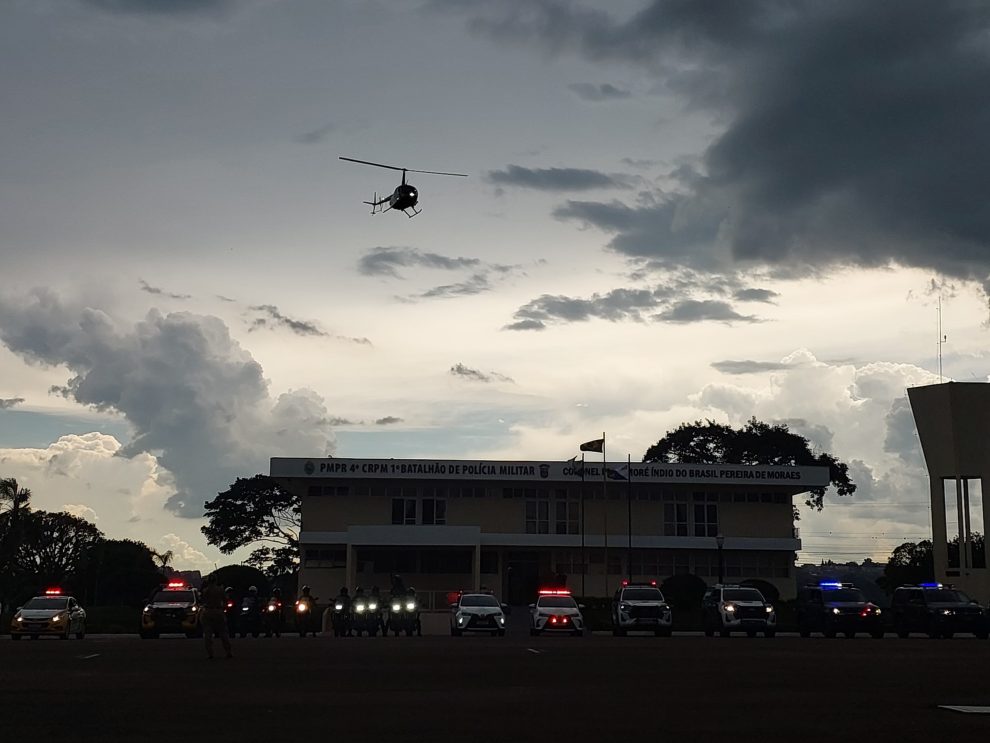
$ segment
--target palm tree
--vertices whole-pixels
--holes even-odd
[[[0,513],[10,512],[12,520],[16,520],[22,510],[29,508],[29,502],[32,494],[29,488],[19,488],[16,478],[4,478],[0,480]]]
[[[31,490],[19,487],[16,478],[0,478],[0,606],[4,606],[13,572],[14,554],[21,542],[22,514],[30,509]]]
[[[172,560],[174,555],[172,550],[167,550],[163,552],[152,550],[152,555],[154,559],[158,564],[162,572],[163,578],[167,578],[167,569]]]

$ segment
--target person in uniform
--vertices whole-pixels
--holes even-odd
[[[208,659],[213,659],[213,635],[218,636],[228,659],[233,657],[226,619],[224,612],[226,599],[224,590],[217,578],[211,578],[202,593],[203,608],[200,617]]]

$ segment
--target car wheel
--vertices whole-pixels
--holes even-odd
[[[747,632],[747,636],[751,638],[755,638],[757,635],[757,631],[753,630],[748,630]]]
[[[13,641],[17,641],[21,640],[22,636],[23,635],[17,634],[13,634],[12,633],[11,638]]]
[[[451,636],[458,637],[462,636],[462,631],[452,627],[450,630]]]
[[[764,637],[767,638],[774,638],[776,634],[776,630],[770,629],[772,630],[765,630],[764,633]]]
[[[719,636],[722,637],[726,637],[726,638],[731,636],[731,630],[723,628],[719,630]]]
[[[824,637],[831,639],[835,638],[837,634],[835,630],[824,630],[823,633]]]
[[[535,628],[531,628],[530,631],[530,636],[537,636],[541,633],[540,632],[539,630]]]
[[[871,637],[874,639],[883,639],[885,633],[881,630],[871,632]]]
[[[986,632],[977,632],[979,633],[975,633],[976,637],[979,639],[983,640],[990,639],[990,633]]]
[[[30,640],[34,641],[39,639],[39,635],[35,634],[30,635]]]
[[[955,636],[953,631],[945,631],[943,632],[942,633],[942,638],[947,639],[951,639]]]
[[[672,633],[672,629],[660,629],[655,632],[655,636],[666,637],[671,637]]]
[[[845,631],[844,634],[845,638],[850,639],[854,639],[854,638],[856,634],[854,631]]]
[[[583,630],[576,630],[572,633],[577,637],[582,637],[584,633],[583,634]]]
[[[810,638],[811,636],[811,631],[805,628],[801,628],[800,627],[799,632],[800,637],[805,638]]]
[[[501,629],[497,631],[497,635],[500,637],[504,637],[506,633],[506,631],[505,629]]]

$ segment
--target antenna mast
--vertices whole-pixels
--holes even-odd
[[[942,320],[941,295],[939,295],[937,308],[938,328],[938,370],[940,384],[943,380],[942,347],[948,337],[942,333]]]

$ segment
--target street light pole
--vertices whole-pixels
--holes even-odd
[[[718,533],[715,538],[717,547],[718,569],[718,584],[724,584],[724,558],[723,553],[724,541],[725,539],[723,534]]]

